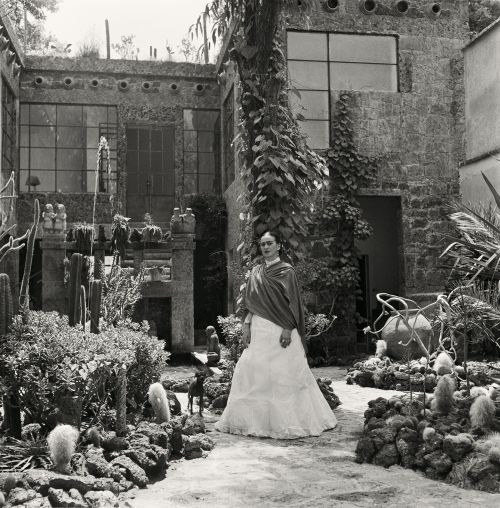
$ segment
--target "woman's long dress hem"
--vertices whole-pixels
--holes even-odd
[[[215,426],[216,430],[233,434],[280,439],[292,439],[319,435],[324,431],[334,428],[337,423],[335,416],[320,390],[316,381],[308,365],[300,337],[296,330],[292,330],[292,342],[286,349],[281,346],[279,340],[282,331],[281,327],[255,314],[252,319],[250,345],[243,353],[236,365],[233,377],[231,390],[226,407],[220,419]]]

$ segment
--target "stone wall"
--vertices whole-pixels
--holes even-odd
[[[397,14],[392,0],[376,1],[374,13],[364,13],[358,0],[339,1],[337,10],[328,11],[325,2],[311,12],[290,11],[287,18],[288,28],[294,29],[351,33],[398,35],[399,92],[350,92],[356,144],[361,154],[380,158],[380,171],[372,188],[364,190],[367,195],[401,195],[402,244],[403,267],[401,294],[413,294],[442,290],[448,273],[439,266],[439,255],[446,245],[442,235],[449,231],[446,204],[449,199],[459,197],[458,168],[465,158],[464,137],[463,59],[461,50],[469,39],[467,0],[447,0],[439,2],[440,11],[438,16],[428,10],[435,4],[426,0],[415,0],[408,2],[410,8],[406,15]],[[330,98],[333,111],[339,91],[332,91]],[[232,200],[236,193],[229,189],[225,195]],[[237,207],[228,203],[228,209]]]
[[[175,181],[177,200],[182,195],[183,175],[183,108],[219,109],[219,93],[214,71],[214,66],[171,62],[113,60],[83,58],[75,59],[55,57],[31,57],[26,58],[26,66],[21,75],[20,103],[41,103],[107,105],[117,106],[118,119],[117,168],[117,195],[100,194],[96,222],[110,223],[114,213],[126,213],[126,138],[125,131],[127,123],[168,124],[175,126]],[[56,193],[44,193],[40,198],[42,203],[64,202],[69,216],[81,221],[92,222],[93,193],[66,194],[62,197]],[[21,223],[24,227],[26,217],[23,210],[28,208],[36,194],[31,193],[20,196],[29,205],[20,204]]]

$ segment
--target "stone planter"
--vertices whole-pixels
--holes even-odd
[[[408,346],[403,345],[409,342],[413,330],[417,333],[425,347],[431,352],[435,346],[431,324],[423,314],[417,314],[418,309],[414,309],[406,311],[401,311],[401,315],[393,312],[392,313],[381,332],[380,336],[387,344],[387,355],[393,359],[402,360],[407,359],[410,353],[412,359],[416,359],[426,355],[426,353],[414,338]],[[408,326],[400,315],[407,317]]]

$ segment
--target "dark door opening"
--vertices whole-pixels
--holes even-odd
[[[133,316],[133,321],[138,322],[147,321],[150,326],[150,334],[158,337],[158,339],[165,341],[165,349],[171,350],[171,298],[167,297],[149,297],[143,298],[137,303]]]

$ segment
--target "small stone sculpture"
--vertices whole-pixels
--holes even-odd
[[[195,233],[195,227],[196,223],[195,216],[192,212],[192,208],[187,208],[185,214],[180,214],[180,208],[174,208],[173,215],[171,219],[171,233],[178,234],[184,234],[188,233],[193,234]]]
[[[56,214],[54,222],[54,232],[57,233],[64,233],[66,230],[66,218],[67,216],[65,210],[65,206],[62,204],[57,204],[56,207]]]
[[[44,232],[48,233],[52,233],[54,228],[54,219],[56,214],[54,213],[52,204],[46,204],[44,208],[44,211],[42,215],[43,217],[43,226]]]
[[[209,325],[206,329],[207,341],[207,357],[208,365],[215,365],[219,362],[220,358],[220,348],[219,339],[214,327]]]

